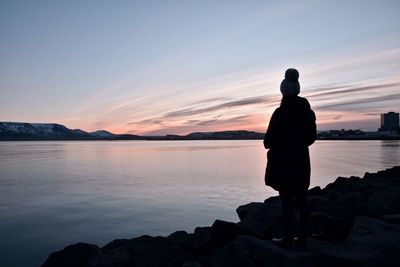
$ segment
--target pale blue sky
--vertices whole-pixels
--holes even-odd
[[[399,1],[10,1],[0,0],[0,121],[57,122],[72,128],[88,130],[105,129],[115,132],[158,134],[231,129],[265,130],[270,114],[279,103],[279,84],[287,67],[297,67],[301,73],[302,95],[308,97],[317,114],[319,129],[350,128],[375,129],[379,127],[378,113],[393,110],[399,112],[400,94],[400,36]]]

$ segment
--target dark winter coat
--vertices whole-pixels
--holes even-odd
[[[269,150],[267,154],[268,159],[265,176],[265,183],[277,190],[286,189],[308,189],[310,182],[310,160],[308,147],[316,140],[316,120],[314,112],[311,110],[309,102],[304,98],[297,96],[287,96],[282,98],[281,105],[274,112],[270,120],[268,128],[264,140],[264,147]]]

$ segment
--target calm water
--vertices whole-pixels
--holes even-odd
[[[51,251],[58,250],[68,244],[80,241],[102,245],[116,238],[129,238],[144,234],[165,235],[177,230],[193,231],[195,226],[211,225],[216,218],[233,221],[238,221],[235,210],[239,205],[262,200],[277,193],[265,187],[263,179],[266,157],[261,141],[134,141],[88,141],[56,141],[52,142],[0,142],[0,266],[39,266]],[[319,141],[311,147],[312,169],[312,186],[325,186],[339,176],[362,176],[366,170],[372,172],[400,164],[400,141]]]

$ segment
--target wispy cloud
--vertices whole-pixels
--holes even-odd
[[[397,104],[399,103],[400,98],[400,94],[392,94],[388,95],[375,97],[369,97],[362,99],[355,99],[341,103],[325,104],[319,105],[318,108],[321,109],[337,109],[344,110],[342,109],[349,110],[360,110],[360,106],[358,105],[365,104],[379,103],[381,104],[386,101],[391,101]]]
[[[205,104],[217,101],[226,101],[231,99],[227,97],[215,97],[213,98],[209,98],[200,100],[192,103],[192,105]]]
[[[219,115],[217,115],[212,118],[214,119],[224,116],[221,114]]]
[[[342,118],[342,115],[338,115],[333,118],[334,120],[338,120]]]
[[[246,98],[238,100],[226,102],[225,103],[203,108],[193,109],[195,108],[182,109],[166,113],[162,118],[172,118],[190,116],[202,114],[212,112],[223,110],[230,108],[247,106],[254,105],[270,103],[275,103],[279,99],[275,96],[259,96],[257,97]]]
[[[400,87],[400,82],[397,82],[393,83],[389,83],[377,84],[369,86],[352,85],[348,86],[327,87],[327,88],[320,87],[315,90],[319,91],[315,93],[307,93],[306,96],[312,99],[337,99],[337,97],[340,97],[349,94],[358,93],[362,93],[379,89],[383,89],[395,87]]]
[[[220,119],[215,119],[199,121],[195,123],[195,124],[199,126],[212,125],[217,125],[215,126],[226,124],[237,123],[242,122],[246,122],[247,120],[250,116],[248,115],[244,115],[242,116],[238,116],[231,118],[222,120]]]

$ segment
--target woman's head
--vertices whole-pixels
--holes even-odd
[[[299,78],[299,73],[296,69],[292,68],[290,68],[286,70],[285,75],[285,79],[281,82],[280,89],[283,96],[295,96],[299,94],[300,92],[300,85],[298,80]]]

